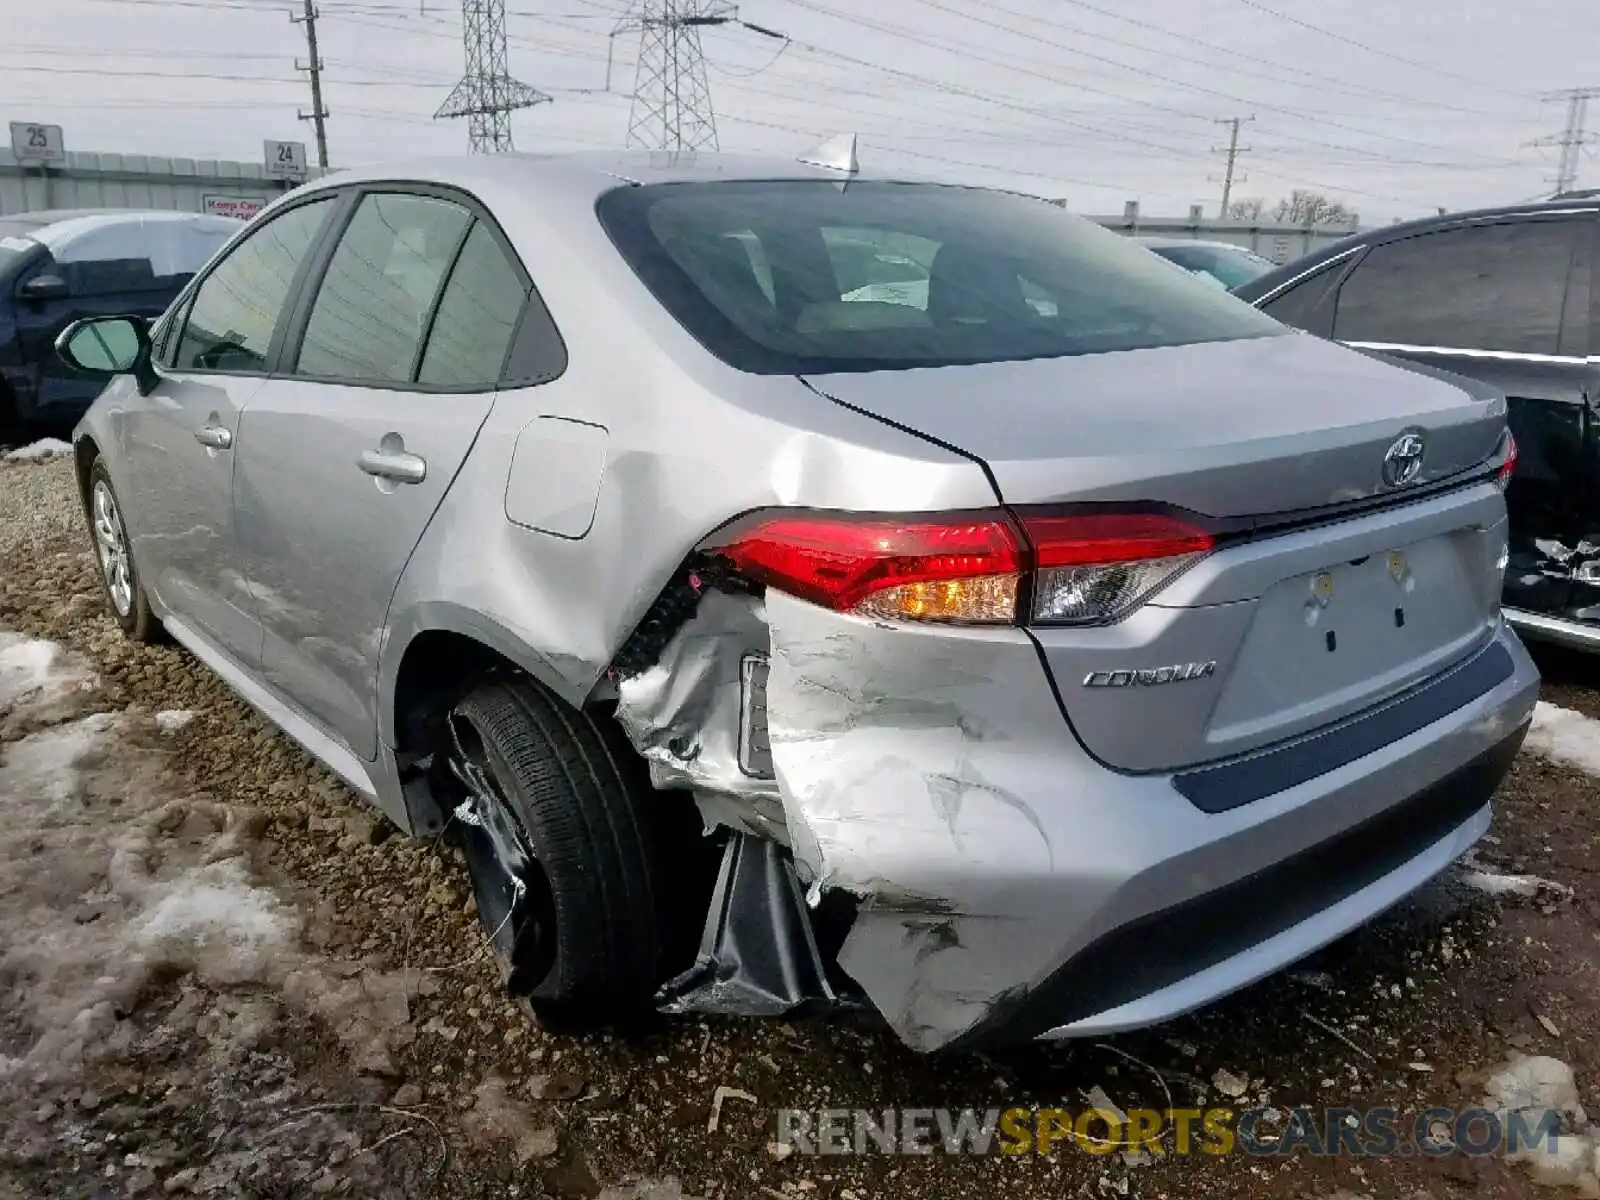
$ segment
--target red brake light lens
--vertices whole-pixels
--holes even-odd
[[[1508,429],[1505,435],[1506,451],[1504,459],[1496,472],[1496,483],[1503,490],[1507,487],[1513,475],[1519,453],[1515,437]]]
[[[920,516],[891,517],[792,512],[758,514],[732,527],[713,549],[749,579],[834,610],[888,619],[974,623],[1106,623],[1127,614],[1213,548],[1212,535],[1175,517],[1148,513],[1020,516],[1020,523],[1005,511],[987,510]],[[1029,611],[1019,612],[1024,579],[1032,581]]]
[[[717,548],[745,576],[825,607],[901,619],[1009,622],[1015,619],[1017,593],[1027,554],[1012,523],[1000,512],[947,513],[931,518],[864,518],[843,514],[778,514],[758,518]]]

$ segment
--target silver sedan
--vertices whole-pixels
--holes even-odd
[[[154,323],[97,317],[63,334],[61,354],[109,382],[74,436],[80,481],[111,607],[129,636],[178,641],[407,832],[458,838],[509,989],[549,1020],[610,1023],[647,1010],[771,1014],[868,1004],[918,1050],[1116,1031],[1164,1020],[1264,976],[1360,924],[1450,864],[1488,828],[1490,797],[1521,742],[1537,692],[1537,672],[1497,609],[1507,538],[1502,487],[1514,457],[1500,394],[1396,367],[1298,333],[1061,208],[1014,194],[877,175],[827,151],[803,164],[731,157],[482,157],[342,171],[292,192],[258,216]]]

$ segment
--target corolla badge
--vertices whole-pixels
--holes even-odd
[[[1382,466],[1382,477],[1385,485],[1391,488],[1401,487],[1415,480],[1421,471],[1426,445],[1422,430],[1406,430],[1394,441],[1385,454]]]
[[[1214,659],[1210,661],[1177,664],[1151,669],[1124,669],[1092,672],[1083,677],[1082,686],[1088,688],[1108,688],[1145,687],[1210,678],[1214,676],[1218,665]]]

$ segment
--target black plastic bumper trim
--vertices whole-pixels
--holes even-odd
[[[1136,919],[1101,936],[1058,968],[1036,988],[1007,996],[950,1048],[963,1049],[1028,1042],[1056,1028],[1111,1009],[1171,985],[1226,960],[1306,920],[1387,875],[1455,831],[1488,803],[1520,748],[1529,726],[1526,722],[1507,737],[1428,788],[1343,833],[1233,883],[1176,906]]]
[[[1505,646],[1497,641],[1461,666],[1376,709],[1302,741],[1233,762],[1179,774],[1172,779],[1175,788],[1201,810],[1214,815],[1251,803],[1328,773],[1416,732],[1485,694],[1514,675],[1515,663]]]

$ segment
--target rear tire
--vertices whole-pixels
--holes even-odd
[[[644,768],[615,730],[563,705],[530,680],[479,685],[450,712],[448,747],[453,812],[451,821],[467,858],[481,922],[506,973],[507,988],[543,1023],[567,1029],[593,1028],[646,1015],[673,952],[673,928],[665,872],[688,866],[671,854],[670,806],[650,788]]]
[[[134,562],[120,503],[103,461],[97,458],[89,470],[87,504],[90,532],[100,570],[100,576],[109,609],[127,637],[148,644],[164,641],[165,631],[153,613]]]

